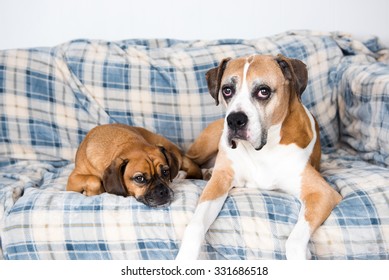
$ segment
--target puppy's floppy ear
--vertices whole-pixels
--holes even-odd
[[[280,54],[276,56],[276,60],[280,67],[285,77],[293,83],[294,87],[299,98],[301,98],[302,94],[306,88],[308,80],[308,74],[306,66],[302,61],[296,59],[288,58]]]
[[[209,91],[210,95],[215,99],[217,106],[219,103],[219,93],[221,82],[222,77],[228,61],[232,59],[230,58],[224,58],[221,62],[218,67],[210,69],[206,74],[206,78]]]
[[[123,177],[126,166],[127,166],[128,160],[124,160],[119,158],[115,158],[111,163],[105,170],[103,176],[103,187],[107,193],[109,193],[119,195],[126,197],[128,195],[126,187],[124,183],[124,177]]]
[[[172,182],[175,177],[177,176],[179,169],[179,161],[175,154],[174,153],[167,150],[164,147],[160,145],[158,145],[158,147],[162,153],[164,155],[168,165],[169,165],[170,171],[170,181]]]

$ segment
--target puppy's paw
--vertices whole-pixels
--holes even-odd
[[[206,181],[210,180],[211,177],[213,172],[213,168],[208,168],[210,169],[204,169],[200,170],[202,171],[203,180],[208,180]]]
[[[88,177],[88,178],[86,181],[86,186],[83,192],[83,194],[87,196],[91,196],[98,195],[104,192],[104,189],[102,185],[101,180],[97,177],[92,175]]]
[[[175,178],[175,179],[182,180],[187,178],[187,172],[182,170],[179,170],[179,171],[176,177]]]

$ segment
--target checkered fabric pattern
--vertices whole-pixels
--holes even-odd
[[[208,92],[205,76],[207,70],[216,66],[225,57],[234,57],[258,53],[282,54],[302,60],[308,66],[309,80],[307,88],[302,97],[304,103],[316,117],[320,125],[323,150],[322,171],[326,180],[343,195],[344,199],[312,237],[309,247],[314,259],[389,259],[389,209],[388,128],[389,65],[376,62],[383,48],[375,37],[362,42],[341,34],[298,31],[252,40],[182,41],[165,39],[106,41],[76,40],[55,47],[0,51],[0,252],[5,259],[175,259],[185,227],[192,216],[205,181],[199,180],[174,180],[175,199],[171,206],[163,209],[151,209],[133,199],[107,194],[91,197],[65,191],[66,180],[74,166],[72,162],[78,145],[89,130],[97,125],[116,122],[139,126],[164,135],[185,150],[209,122],[224,116],[222,106],[217,107]],[[297,199],[287,194],[249,189],[233,189],[218,217],[207,234],[200,257],[204,259],[285,259],[285,242],[296,222],[300,205]]]
[[[389,68],[387,64],[378,63],[343,63],[339,72],[340,82],[338,85],[338,94],[339,113],[341,128],[341,140],[351,146],[364,160],[387,167],[389,167],[389,95]]]
[[[71,161],[79,144],[89,130],[96,125],[115,122],[144,127],[165,136],[183,148],[187,148],[206,125],[213,120],[223,117],[223,107],[217,107],[208,92],[205,76],[206,71],[217,66],[224,57],[235,57],[258,53],[282,54],[302,60],[307,64],[310,77],[308,86],[303,96],[304,102],[314,113],[322,127],[322,142],[324,146],[334,146],[338,139],[336,99],[332,91],[329,72],[337,67],[342,56],[342,51],[331,36],[280,35],[273,37],[254,40],[184,41],[162,40],[134,40],[111,42],[80,40],[74,41],[52,48],[1,51],[0,56],[0,121],[1,127],[0,166],[21,160]]]

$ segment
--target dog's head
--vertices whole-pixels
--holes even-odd
[[[260,150],[267,143],[269,131],[271,127],[282,123],[288,112],[290,102],[295,101],[300,102],[301,95],[306,87],[308,78],[305,64],[298,60],[285,57],[281,55],[276,56],[264,55],[256,55],[247,57],[234,59],[227,58],[222,61],[219,66],[208,71],[206,77],[210,94],[215,100],[217,106],[221,101],[227,108],[225,127],[226,135],[229,146],[235,148],[239,140],[248,141],[256,150]]]
[[[147,148],[146,150],[132,150],[129,154],[124,154],[114,159],[111,163],[105,170],[103,176],[103,185],[106,192],[124,196],[133,196],[139,201],[151,207],[168,206],[173,199],[173,192],[169,184],[177,174],[179,170],[179,163],[177,157],[173,154],[161,146]]]

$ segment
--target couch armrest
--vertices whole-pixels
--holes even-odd
[[[389,166],[389,65],[382,63],[352,63],[348,60],[341,64],[339,68],[337,85],[340,125],[340,141],[345,144],[350,146],[365,160],[377,164],[385,166]]]

